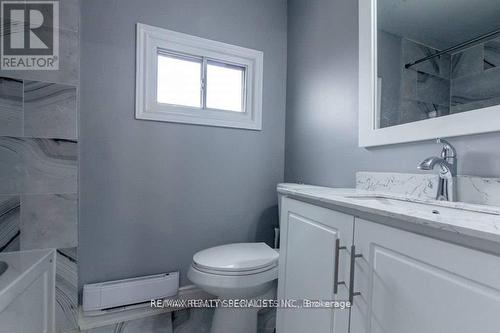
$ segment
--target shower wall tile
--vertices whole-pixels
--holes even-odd
[[[4,137],[0,137],[0,194],[11,194],[22,193],[26,194],[61,193],[77,193],[77,143],[73,141],[48,139],[33,139]]]
[[[177,311],[125,322],[121,322],[116,324],[95,328],[89,330],[81,331],[81,333],[175,333],[209,333],[213,317],[214,309],[208,308],[199,308],[197,309],[185,309]],[[269,308],[259,311],[257,333],[271,333],[275,332],[276,324],[276,309]]]
[[[31,143],[33,153],[27,161],[27,172],[24,193],[77,193],[77,143],[73,141],[55,139],[33,139],[27,141]]]
[[[212,321],[214,310],[213,308],[200,308],[198,309],[187,309],[175,312],[173,318],[173,333],[209,333]]]
[[[483,48],[482,44],[470,48],[463,51],[459,53],[452,55],[452,79],[457,79],[466,76],[477,74],[483,72],[484,63],[483,58]]]
[[[19,138],[0,137],[0,194],[16,194],[24,192],[26,169],[23,159],[30,154],[30,144],[23,139]]]
[[[0,195],[0,252],[7,252],[19,250],[20,228],[20,197],[17,195]]]
[[[444,106],[449,106],[450,100],[450,80],[442,78],[425,73],[419,71],[417,78],[417,100],[422,102],[441,105]]]
[[[415,65],[411,67],[411,69],[433,75],[445,78],[449,78],[450,72],[451,60],[448,55],[443,55]],[[411,63],[418,60],[436,53],[439,51],[435,49],[403,38],[402,47],[403,60],[404,64]]]
[[[0,136],[22,136],[23,132],[23,107],[22,103],[23,95],[23,81],[9,78],[0,78]]]
[[[400,124],[408,123],[425,119],[429,118],[427,114],[427,109],[425,106],[425,104],[417,101],[407,100],[403,100],[401,103],[401,111]]]
[[[416,100],[417,98],[417,86],[418,72],[412,69],[403,69],[402,76],[402,85],[401,89],[402,97],[403,99],[407,99]]]
[[[69,248],[58,249],[56,255],[56,307],[55,311],[56,327],[56,333],[68,333],[79,332],[78,325],[78,285],[77,262],[77,247],[73,247]]]
[[[92,329],[86,331],[82,331],[82,333],[173,333],[171,316],[171,312],[159,315],[144,318],[101,327]],[[197,330],[193,330],[192,333],[209,333],[209,330],[204,330],[202,327]]]
[[[24,135],[29,137],[46,138],[52,138],[77,139],[77,94],[76,87],[72,86],[34,81],[25,81],[24,86]]]
[[[500,68],[494,68],[478,74],[458,79],[452,80],[451,97],[451,104],[452,112],[454,113],[477,109],[500,104],[500,85],[497,83],[500,82]]]
[[[49,194],[47,195],[23,195],[21,198],[21,250],[52,248],[68,248],[77,246],[77,194]]]
[[[444,55],[439,56],[440,70],[440,75],[442,78],[449,79],[451,78],[452,60],[452,59],[451,55],[447,54],[442,54]]]
[[[435,104],[416,101],[406,100],[401,102],[401,124],[432,118],[449,114],[450,110],[448,106],[439,105]]]
[[[399,117],[399,112],[397,113],[392,113],[386,112],[388,113],[382,113],[380,116],[380,128],[383,128],[391,126],[398,125],[399,123],[400,115]]]
[[[30,80],[65,84],[78,85],[79,79],[79,44],[80,44],[78,31],[63,29],[59,29],[59,41],[60,45],[59,54],[59,70],[36,71],[26,70],[0,70],[0,76],[11,77],[21,80]]]
[[[59,2],[59,10],[60,14],[59,15],[60,19],[59,26],[60,29],[72,31],[77,32],[79,31],[80,15],[80,4],[79,0],[64,0]]]
[[[500,67],[500,38],[498,38],[493,40],[489,41],[484,44],[484,61],[483,66],[484,64],[484,70]]]
[[[59,70],[49,71],[8,71],[0,70],[0,250],[9,251],[27,250],[44,247],[57,248],[56,271],[56,333],[79,333],[77,322],[78,294],[77,253],[77,209],[78,205],[77,170],[77,105],[79,78],[79,48],[80,0],[64,0],[59,2],[60,20],[55,28],[59,30]],[[4,24],[10,25],[8,19]]]

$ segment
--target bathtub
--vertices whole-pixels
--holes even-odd
[[[1,268],[6,269],[0,276],[0,333],[54,333],[55,293],[55,249],[48,250],[40,250],[0,253]]]

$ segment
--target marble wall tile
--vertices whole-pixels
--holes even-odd
[[[173,333],[172,322],[172,313],[166,313],[160,315],[148,317],[144,318],[102,327],[96,328],[89,330],[81,332],[83,333]],[[201,333],[205,332],[204,330],[193,331],[191,332]]]
[[[204,308],[194,309],[186,309],[145,318],[106,326],[83,331],[80,333],[210,333],[211,322],[213,317],[214,309]],[[274,333],[276,320],[276,310],[271,308],[259,311],[257,333]]]
[[[23,106],[22,102],[23,98],[23,82],[17,79],[5,78],[0,78],[0,136],[22,136],[23,132]]]
[[[77,32],[79,31],[80,17],[80,0],[61,0],[59,3],[59,11],[60,21],[58,26],[60,29],[72,31]]]
[[[214,309],[207,308],[205,309],[201,308],[199,309],[188,309],[175,312],[173,318],[173,333],[209,333],[211,325]]]
[[[20,242],[19,244],[20,234],[20,197],[17,195],[0,195],[0,252],[7,252],[19,250]]]
[[[423,102],[432,104],[436,104],[444,106],[449,106],[450,102],[450,80],[445,79],[422,72],[418,72],[417,79],[417,100]]]
[[[412,122],[427,119],[445,115],[449,115],[451,109],[447,106],[440,105],[422,102],[418,101],[404,100],[401,103],[401,107],[400,124]]]
[[[452,55],[452,60],[451,75],[452,79],[460,78],[466,76],[477,74],[483,72],[483,45],[482,44],[475,46],[458,53]]]
[[[23,159],[31,153],[30,143],[23,139],[6,137],[0,137],[0,194],[16,194],[24,192],[24,187],[26,171],[26,167]]]
[[[401,99],[399,117],[399,124],[407,123],[450,114],[450,79],[451,59],[451,55],[443,55],[413,66],[408,69],[402,68]],[[430,55],[435,54],[438,50],[404,39],[402,45],[403,63],[409,63]]]
[[[499,67],[500,65],[500,38],[496,38],[498,39],[491,40],[485,43],[484,46],[484,50],[483,69],[486,70]]]
[[[429,74],[442,77],[443,78],[449,78],[450,74],[451,59],[449,55],[443,55],[418,64],[411,67],[412,70],[418,71]],[[435,49],[403,38],[402,47],[403,60],[404,64],[411,63],[418,60],[436,53],[439,51]]]
[[[59,57],[59,70],[45,70],[41,71],[19,70],[0,70],[0,76],[16,78],[20,80],[30,80],[65,84],[78,85],[79,81],[79,47],[80,43],[79,38],[79,32],[65,29],[59,29],[59,40],[60,44]]]
[[[500,102],[500,85],[497,83],[500,82],[500,68],[496,68],[477,74],[452,80],[451,91],[451,112],[454,113],[477,109],[499,104]]]
[[[30,139],[6,137],[0,137],[0,194],[5,194],[22,193],[26,194],[61,193],[77,193],[77,142],[65,140],[39,139]]]
[[[24,81],[24,135],[29,137],[75,139],[77,138],[77,92],[75,86],[48,83],[36,81]]]
[[[417,100],[417,86],[418,74],[419,72],[412,69],[403,69],[402,76],[401,98],[406,99]]]
[[[440,75],[442,78],[451,79],[452,61],[452,56],[448,54],[444,54],[438,57],[440,65]]]
[[[399,114],[395,113],[383,112],[385,113],[380,114],[380,119],[379,124],[380,128],[383,128],[391,126],[398,125],[400,122],[400,118]]]
[[[21,195],[21,250],[52,248],[68,248],[77,246],[77,208],[78,206],[76,194],[40,194],[36,195]]]
[[[72,248],[58,249],[56,256],[56,310],[55,314],[56,320],[56,333],[63,333],[78,332],[78,285],[77,262],[77,251],[76,246]]]
[[[400,124],[402,124],[422,120],[428,118],[427,113],[427,109],[423,104],[416,101],[408,100],[402,100],[400,110],[401,110],[400,115]]]

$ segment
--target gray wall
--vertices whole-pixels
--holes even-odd
[[[288,57],[285,180],[290,181],[299,181],[307,183],[334,186],[354,186],[355,172],[359,170],[381,171],[417,172],[416,165],[425,157],[439,153],[439,146],[430,142],[412,143],[368,149],[358,148],[357,144],[358,128],[358,81],[358,36],[357,1],[349,0],[288,0]],[[451,139],[458,149],[459,159],[459,172],[463,174],[500,177],[500,133],[471,136]]]
[[[284,155],[286,57],[286,0],[124,0],[118,1],[84,0],[82,4],[81,102],[81,127],[79,256],[80,284],[178,270],[182,272],[182,284],[189,283],[184,274],[195,252],[204,248],[229,242],[250,241],[272,238],[273,227],[277,222],[277,202],[275,185],[283,180]],[[134,120],[135,51],[135,26],[139,22],[264,51],[263,131],[253,131]]]

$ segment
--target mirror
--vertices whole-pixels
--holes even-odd
[[[436,137],[452,136],[500,130],[500,0],[360,0],[360,145],[365,146],[421,140]],[[362,129],[371,133],[363,134]],[[490,123],[499,122],[494,126]]]

